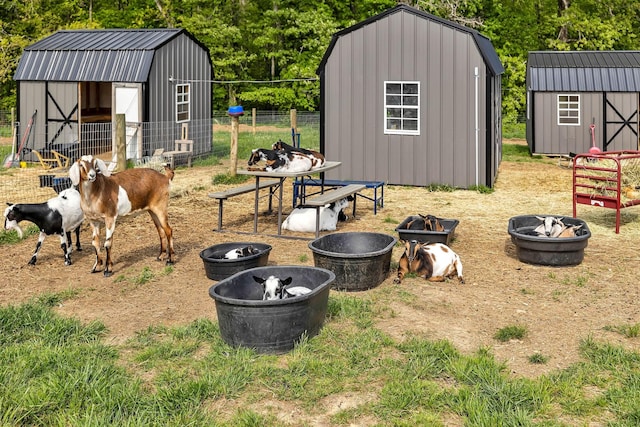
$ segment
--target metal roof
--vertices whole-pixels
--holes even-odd
[[[475,30],[417,9],[404,4],[400,4],[396,6],[347,28],[337,32],[332,37],[330,44],[323,57],[316,72],[319,76],[324,69],[329,57],[339,38],[344,35],[357,30],[392,14],[402,11],[408,12],[426,19],[428,19],[469,34],[473,37],[479,51],[488,67],[494,75],[498,75],[503,74],[505,70],[490,40]]]
[[[572,51],[568,52],[546,51],[528,52],[527,73],[528,90],[535,91],[566,92],[640,92],[640,51]]]
[[[43,81],[86,81],[147,82],[155,51],[183,32],[193,39],[184,29],[110,29],[108,30],[67,30],[59,31],[25,48],[14,76],[14,80]]]

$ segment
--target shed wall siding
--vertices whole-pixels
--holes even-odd
[[[328,159],[344,162],[342,167],[327,174],[333,179],[383,180],[392,184],[411,185],[428,185],[434,183],[443,183],[463,187],[475,184],[475,144],[474,67],[478,67],[480,75],[478,104],[480,133],[478,146],[479,184],[491,184],[486,182],[486,67],[472,37],[468,34],[442,24],[407,13],[397,13],[339,37],[326,64],[324,85],[325,107],[325,153]],[[417,136],[384,135],[384,85],[385,80],[419,81],[421,93],[421,134]]]

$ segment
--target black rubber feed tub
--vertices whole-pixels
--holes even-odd
[[[586,223],[580,219],[555,215],[523,215],[510,218],[508,227],[508,231],[515,246],[517,255],[519,260],[526,263],[551,266],[568,266],[581,264],[584,257],[584,250],[587,246],[591,233]],[[580,229],[576,231],[576,236],[567,238],[540,236],[532,235],[533,231],[541,222],[537,217],[549,216],[562,217],[563,223],[570,226],[583,225]]]
[[[335,274],[328,270],[306,266],[269,266],[253,268],[236,274],[210,287],[209,294],[215,301],[217,315],[222,339],[228,344],[235,347],[240,346],[252,348],[261,353],[282,353],[291,350],[304,334],[309,338],[318,334],[326,316],[329,295],[331,284],[335,279]],[[253,280],[253,276],[265,278],[272,275],[284,279],[292,277],[291,286],[303,286],[312,290],[310,293],[292,298],[263,301],[263,286]]]
[[[206,275],[210,280],[222,280],[236,273],[252,268],[267,265],[270,252],[272,248],[269,244],[251,242],[231,242],[211,246],[200,252],[200,256],[203,261]],[[225,259],[224,255],[231,250],[246,246],[251,246],[259,251],[259,253],[235,259]]]
[[[389,275],[392,250],[397,241],[395,237],[386,234],[366,232],[346,232],[328,234],[310,242],[309,247],[313,253],[315,266],[335,272],[336,278],[332,287],[337,290],[354,291],[368,290],[377,286]]]
[[[398,232],[400,240],[416,240],[423,243],[427,242],[432,243],[441,243],[446,245],[450,245],[452,239],[459,221],[455,219],[438,219],[444,228],[444,231],[411,230],[407,229],[407,225],[412,221],[421,217],[413,215],[408,217],[396,227],[395,231]]]

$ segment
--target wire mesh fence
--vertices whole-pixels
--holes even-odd
[[[0,166],[0,192],[8,203],[30,203],[41,202],[55,195],[68,181],[68,165],[80,156],[90,154],[109,162],[114,160],[112,148],[114,135],[112,122],[72,124],[61,130],[59,124],[41,126],[26,140],[18,161],[7,162],[13,150],[17,151],[23,137],[18,138],[18,144],[13,144],[13,127],[11,111],[0,110],[0,148],[3,162]],[[158,167],[156,150],[172,151],[176,140],[184,137],[182,124],[173,122],[127,123],[127,158],[137,166]],[[223,158],[229,155],[229,137],[231,118],[226,112],[214,112],[212,119],[189,122],[188,139],[194,139],[194,158],[212,155]],[[284,140],[291,134],[292,117],[290,112],[250,111],[239,119],[239,131],[258,145],[265,144],[259,134],[269,131],[269,135],[276,134]],[[296,112],[296,128],[303,128],[304,147],[318,148],[319,144],[319,130],[320,116],[318,112]],[[54,161],[53,150],[64,158],[62,164]],[[64,161],[65,157],[70,161],[67,165]]]

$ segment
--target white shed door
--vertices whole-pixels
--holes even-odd
[[[140,136],[138,131],[140,123],[141,108],[140,107],[140,94],[141,88],[137,85],[127,86],[114,85],[114,108],[115,114],[124,114],[126,125],[126,159],[140,159],[142,156],[142,145]],[[115,124],[113,127],[115,133]],[[115,136],[113,139],[115,145]]]

